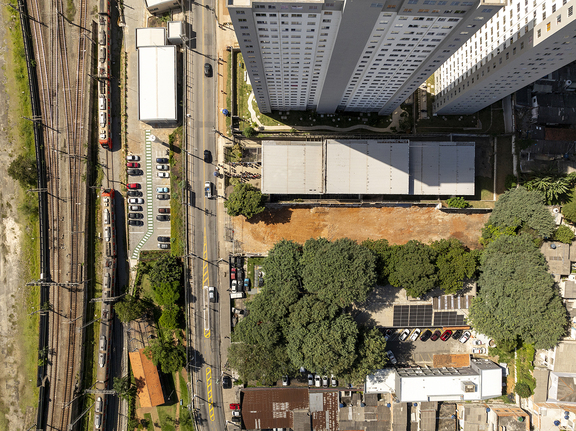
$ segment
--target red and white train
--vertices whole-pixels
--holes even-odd
[[[98,29],[98,54],[97,58],[98,70],[98,112],[99,144],[106,149],[112,149],[111,130],[111,126],[110,122],[111,116],[110,68],[111,43],[110,42],[110,0],[100,0],[99,6]]]

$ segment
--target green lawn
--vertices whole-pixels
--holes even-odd
[[[476,200],[491,201],[493,200],[494,182],[492,178],[479,176],[475,178],[476,182],[476,193],[475,198]]]
[[[175,420],[176,404],[169,406],[161,406],[157,407],[158,414],[159,416],[160,424],[162,431],[176,431],[175,424],[174,425]]]
[[[144,417],[147,421],[147,430],[150,431],[154,431],[154,427],[151,414],[150,413],[146,413],[145,415],[144,413]]]

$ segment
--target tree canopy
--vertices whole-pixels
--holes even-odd
[[[163,283],[181,282],[182,269],[178,258],[170,254],[163,254],[155,263],[153,269],[149,271],[149,277],[152,285],[159,285]]]
[[[464,280],[471,278],[475,275],[480,254],[479,252],[468,252],[461,242],[455,239],[434,241],[431,246],[437,253],[436,265],[438,269],[438,276],[439,286],[447,294],[454,294],[463,288]]]
[[[235,184],[233,191],[224,203],[225,208],[230,216],[244,215],[248,219],[265,210],[265,206],[264,205],[266,198],[260,191],[250,184],[246,183]]]
[[[151,306],[142,300],[130,295],[126,295],[122,300],[118,302],[114,305],[114,309],[118,318],[121,322],[126,323],[143,317],[147,311]]]
[[[477,330],[495,339],[498,343],[516,345],[518,338],[528,343],[534,343],[537,348],[549,348],[555,345],[566,331],[567,319],[566,309],[555,289],[552,275],[548,273],[544,257],[534,243],[533,238],[525,234],[515,236],[501,236],[493,241],[485,250],[481,259],[481,275],[478,281],[479,293],[473,301],[470,312],[470,321]]]
[[[404,287],[409,296],[416,298],[421,296],[435,287],[438,281],[438,277],[435,264],[436,252],[430,247],[416,240],[412,240],[401,246],[394,246],[390,264],[391,267],[389,279],[391,285],[398,287]]]
[[[554,240],[562,242],[567,244],[571,244],[574,238],[574,233],[569,227],[565,225],[560,225],[554,234]]]
[[[186,362],[185,348],[181,344],[177,344],[171,340],[165,340],[161,338],[150,340],[149,345],[144,349],[144,353],[156,366],[160,366],[163,373],[170,374],[178,371],[183,368]]]
[[[565,205],[563,205],[561,210],[564,217],[568,222],[572,223],[576,223],[576,199],[575,199]]]
[[[24,154],[21,154],[12,160],[8,168],[8,175],[12,178],[20,183],[23,188],[36,187],[38,178],[37,169],[37,165],[35,157]]]
[[[179,281],[174,281],[170,283],[161,283],[153,285],[154,299],[157,304],[161,306],[169,307],[177,303],[177,302],[180,297],[180,289],[181,289]]]

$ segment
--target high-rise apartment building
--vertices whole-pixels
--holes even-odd
[[[314,109],[322,113],[332,113],[336,111],[375,112],[384,115],[389,114],[411,94],[476,31],[504,6],[507,0],[333,0],[283,1],[229,0],[228,7],[259,108],[263,112]]]
[[[439,114],[468,114],[476,112],[519,89],[568,64],[576,59],[576,27],[574,9],[576,0],[511,0],[510,4],[502,9],[477,32],[446,62],[435,72],[435,84],[436,96],[433,109]]]

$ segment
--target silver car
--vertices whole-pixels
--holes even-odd
[[[129,198],[128,202],[130,203],[128,204],[142,204],[144,203],[144,199],[140,198]]]

